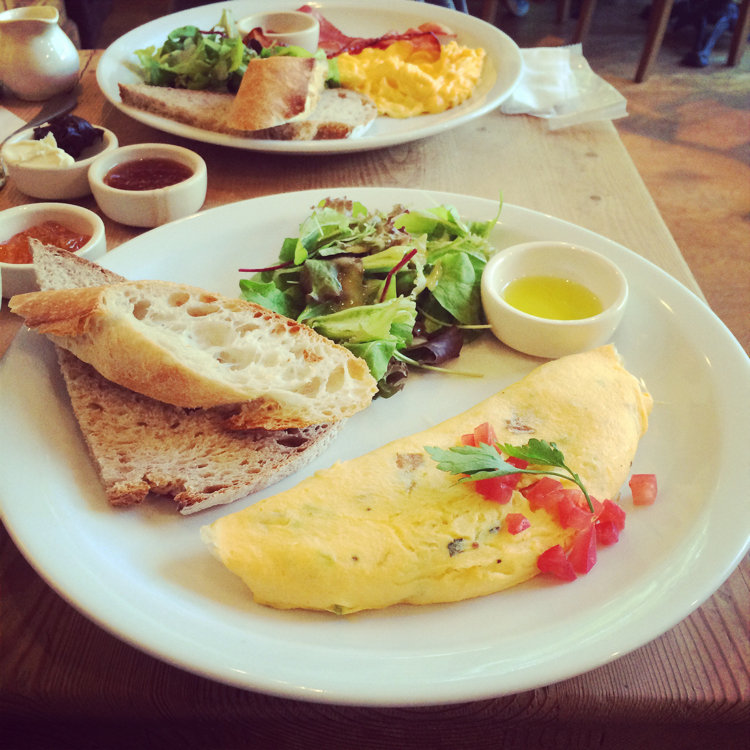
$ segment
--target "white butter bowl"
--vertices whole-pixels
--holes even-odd
[[[97,214],[87,209],[73,204],[59,203],[34,203],[11,208],[0,212],[0,242],[5,242],[15,235],[45,221],[54,221],[74,231],[91,236],[90,240],[74,254],[95,261],[106,253],[106,241],[104,224]],[[38,290],[33,264],[28,262],[23,264],[0,262],[0,273],[2,277],[2,296],[8,298],[14,295]]]
[[[94,160],[89,170],[88,178],[93,195],[99,207],[110,219],[126,225],[151,228],[193,214],[201,208],[205,200],[207,187],[207,170],[205,162],[198,154],[184,147],[163,143],[146,143],[121,147],[105,154]],[[143,190],[126,190],[113,187],[105,183],[105,178],[110,169],[124,162],[151,158],[174,160],[190,168],[192,175],[185,180],[166,187]]]
[[[112,131],[98,126],[94,126],[103,131],[102,139],[82,151],[80,156],[71,166],[41,166],[23,162],[13,163],[4,159],[7,174],[9,178],[21,192],[30,197],[46,200],[67,200],[83,197],[91,193],[88,177],[89,167],[97,157],[118,147],[118,139]],[[33,128],[11,137],[3,147],[3,152],[7,145],[23,140],[33,140]]]
[[[300,11],[271,11],[263,13],[258,13],[240,19],[236,24],[239,32],[243,37],[255,28],[261,28],[265,37],[278,45],[287,46],[298,46],[312,53],[317,50],[319,38],[319,23],[311,14]]]
[[[588,350],[607,343],[612,337],[622,318],[627,303],[628,287],[625,277],[614,263],[602,255],[587,248],[561,242],[538,241],[516,245],[498,252],[486,263],[481,282],[481,299],[487,319],[493,333],[501,341],[512,348],[529,355],[546,358],[555,358]],[[598,297],[603,309],[599,314],[579,319],[563,320],[540,317],[519,310],[504,299],[503,290],[512,280],[531,276],[552,276],[579,283]]]

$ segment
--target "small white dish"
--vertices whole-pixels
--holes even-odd
[[[73,204],[57,203],[34,203],[11,208],[0,212],[0,242],[6,242],[15,235],[45,221],[54,221],[74,231],[91,236],[88,242],[74,253],[90,260],[96,260],[106,253],[106,241],[104,224],[97,214],[85,208]],[[14,263],[0,262],[0,272],[2,276],[2,296],[8,298],[16,294],[37,291],[38,287],[32,263]]]
[[[121,147],[105,154],[94,160],[89,170],[88,177],[91,190],[100,209],[111,219],[126,225],[140,227],[155,227],[197,212],[205,201],[207,185],[207,170],[205,162],[198,154],[188,149],[171,144],[147,143]],[[104,181],[111,168],[128,162],[148,159],[165,159],[175,161],[188,167],[192,174],[184,180],[168,186],[149,189],[124,189],[113,187]]]
[[[319,23],[311,14],[300,11],[277,11],[254,14],[240,19],[236,24],[239,31],[243,37],[255,28],[260,28],[264,36],[275,44],[283,46],[298,46],[312,53],[317,50],[319,37]]]
[[[602,255],[589,249],[564,242],[537,241],[515,245],[499,252],[490,259],[484,270],[481,283],[482,304],[492,331],[498,339],[513,349],[529,355],[546,358],[556,358],[587,350],[607,343],[613,335],[623,316],[628,296],[628,286],[625,277],[614,263]],[[542,317],[525,312],[509,304],[504,297],[504,291],[511,282],[521,277],[553,277],[580,284],[596,296],[601,304],[602,310],[597,314],[577,319],[559,319]]]
[[[118,147],[118,137],[111,131],[99,126],[94,126],[103,131],[102,139],[82,151],[80,156],[71,166],[43,166],[21,162],[15,163],[3,158],[8,176],[21,192],[31,197],[46,200],[65,200],[74,199],[89,195],[91,191],[88,180],[88,169],[97,157]],[[33,129],[28,129],[10,138],[3,147],[3,153],[8,145],[24,140],[33,140]]]

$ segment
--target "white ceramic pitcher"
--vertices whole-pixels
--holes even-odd
[[[58,24],[59,14],[58,9],[48,6],[29,6],[10,10],[0,13],[0,80],[6,89],[19,98],[31,101],[41,101],[74,87],[78,79],[79,63],[78,51],[73,43]]]

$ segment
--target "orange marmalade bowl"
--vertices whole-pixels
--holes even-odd
[[[16,207],[0,212],[0,244],[5,244],[16,235],[49,222],[61,225],[73,233],[90,237],[79,249],[72,251],[77,255],[93,260],[100,258],[106,251],[106,242],[104,225],[100,217],[95,213],[77,205],[61,203],[36,203]],[[14,295],[39,290],[32,262],[20,263],[0,261],[0,274],[2,278],[2,296],[8,298]],[[54,235],[47,235],[48,244],[58,244],[54,240]]]

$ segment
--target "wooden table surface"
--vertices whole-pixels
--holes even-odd
[[[290,748],[475,747],[482,743],[510,748],[661,747],[744,747],[750,718],[750,658],[747,627],[750,620],[750,569],[747,558],[710,599],[662,637],[615,661],[575,678],[520,694],[446,706],[387,708],[339,706],[293,701],[225,686],[159,661],[122,642],[84,618],[39,578],[2,528],[0,536],[0,745],[11,748],[162,747],[277,747]],[[506,202],[541,211],[593,230],[627,246],[656,263],[697,294],[701,293],[611,123],[603,122],[548,133],[539,119],[491,113],[443,134],[412,143],[371,152],[307,157],[254,153],[191,142],[150,129],[121,114],[103,98],[94,80],[97,53],[84,51],[78,114],[115,132],[123,145],[147,141],[173,141],[197,150],[208,161],[209,181],[205,209],[242,199],[295,190],[341,186],[418,187],[496,199],[501,189]],[[4,353],[19,326],[4,302],[0,318],[0,356]],[[141,233],[105,219],[110,249]],[[0,191],[0,210],[30,201],[10,184]],[[39,106],[6,98],[0,104],[28,120]],[[91,197],[76,202],[97,211]]]

